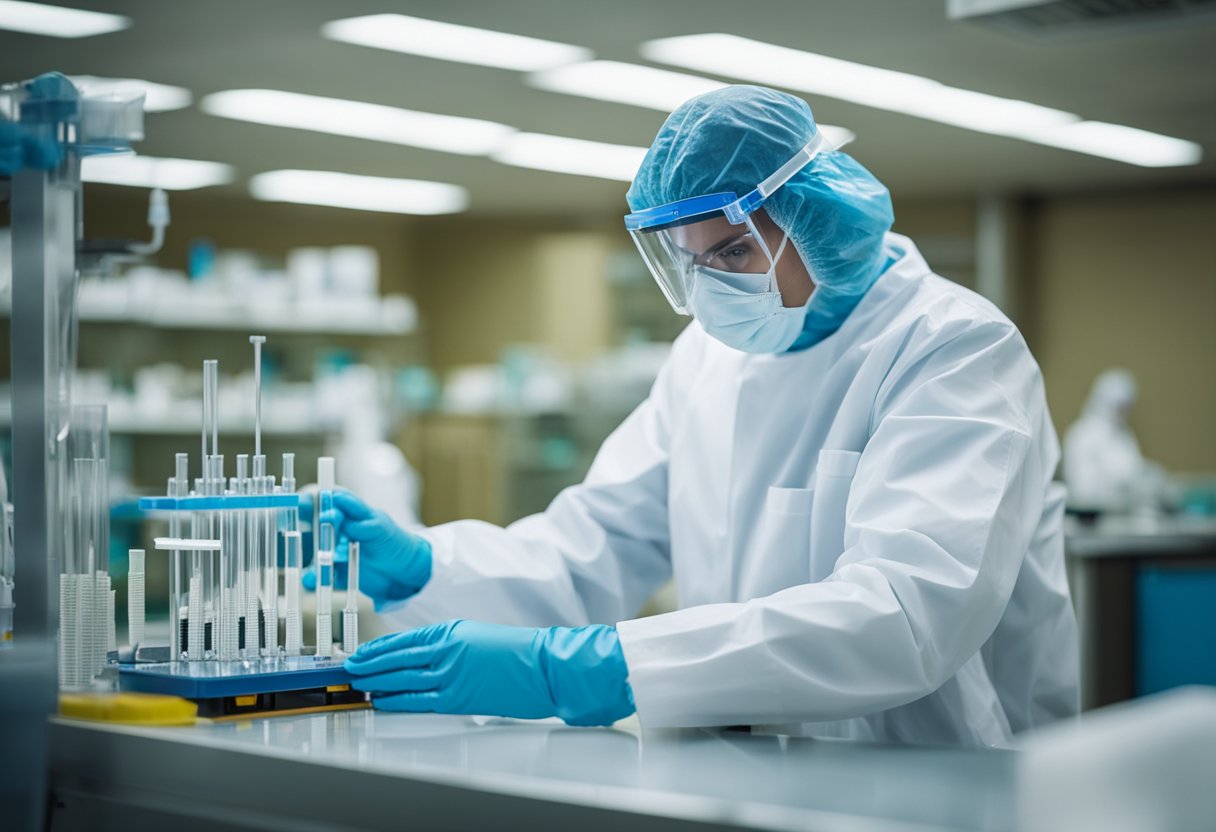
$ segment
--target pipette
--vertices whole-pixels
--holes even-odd
[[[359,562],[359,543],[351,540],[348,544],[348,573],[346,599],[343,611],[343,651],[348,654],[353,653],[359,645],[358,629],[357,593]]]
[[[331,614],[332,609],[333,571],[335,540],[335,531],[332,524],[324,519],[333,507],[333,491],[335,484],[335,465],[333,457],[321,457],[318,461],[319,506],[316,516],[317,520],[316,553],[315,563],[317,574],[316,656],[331,656],[333,647]]]

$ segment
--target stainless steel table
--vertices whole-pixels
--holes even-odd
[[[554,721],[526,722],[357,711],[175,728],[137,728],[58,720],[53,722],[53,830],[161,828],[178,832],[208,829],[555,829],[668,829],[893,830],[962,829],[1000,830],[1013,829],[1016,752],[887,747],[706,730],[640,731],[630,719],[612,729],[575,729]]]

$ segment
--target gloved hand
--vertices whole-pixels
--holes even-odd
[[[52,139],[35,134],[20,124],[0,119],[0,175],[10,175],[23,168],[29,167],[49,170],[59,164],[62,154],[60,146]]]
[[[337,490],[333,492],[333,510],[322,516],[319,522],[333,524],[338,541],[335,553],[335,588],[345,589],[347,584],[348,545],[351,540],[360,542],[359,585],[357,589],[373,600],[378,611],[384,604],[408,599],[422,589],[429,580],[432,568],[432,550],[429,542],[402,529],[382,511],[373,509],[349,491]],[[317,577],[315,563],[303,573],[303,585],[309,591],[315,590]],[[311,518],[311,505],[304,509],[304,500],[312,495],[302,495],[301,517],[305,520]]]
[[[63,153],[62,146],[49,135],[39,131],[37,124],[14,123],[0,118],[0,175],[10,175],[23,168],[53,169],[61,162]],[[79,94],[69,80],[60,73],[46,73],[29,82],[26,101],[22,103],[23,117],[27,110],[36,117],[47,114],[37,110],[38,101],[46,101],[43,106],[55,108],[72,107]]]
[[[626,664],[615,627],[602,625],[534,629],[456,620],[378,638],[362,645],[345,663],[345,670],[354,675],[353,688],[371,693],[374,707],[391,711],[489,715],[523,718],[560,717],[570,725],[608,725],[635,712]]]

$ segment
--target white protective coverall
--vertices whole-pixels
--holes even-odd
[[[933,273],[909,239],[888,233],[886,242],[895,260],[834,335],[804,352],[752,355],[725,347],[692,323],[679,337],[649,396],[605,442],[584,482],[563,491],[546,511],[502,528],[478,521],[457,521],[423,531],[434,547],[433,577],[420,593],[391,612],[395,625],[412,626],[456,616],[526,626],[616,623],[642,726],[753,725],[788,733],[894,742],[1005,746],[1015,734],[1078,711],[1077,633],[1063,565],[1063,489],[1052,481],[1059,454],[1038,368],[1017,329],[987,300]],[[653,591],[674,573],[681,609],[651,618],[633,618]]]
[[[1141,504],[1153,506],[1164,475],[1160,468],[1144,459],[1135,435],[1127,421],[1127,415],[1137,398],[1135,379],[1127,370],[1111,369],[1099,375],[1085,404],[1082,415],[1065,433],[1062,471],[1068,490],[1069,505],[1081,510],[1125,511]]]

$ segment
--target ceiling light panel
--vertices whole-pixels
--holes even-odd
[[[538,89],[604,101],[643,107],[667,113],[673,111],[691,98],[724,88],[729,85],[709,78],[623,62],[600,60],[569,65],[528,75],[526,83]],[[856,137],[846,128],[821,123],[818,128],[836,147]]]
[[[525,79],[529,85],[542,90],[671,112],[689,99],[728,86],[722,82],[698,76],[616,61],[598,60],[578,63],[531,74]]]
[[[64,38],[79,38],[109,33],[129,28],[133,22],[129,17],[86,10],[14,0],[0,0],[0,29],[33,34]]]
[[[1122,125],[1093,121],[1082,121],[1077,123],[1028,131],[1022,137],[1029,141],[1147,167],[1172,167],[1198,164],[1202,158],[1202,147],[1196,143]]]
[[[491,156],[494,160],[505,164],[553,172],[625,181],[632,181],[648,148],[598,142],[544,134],[520,133],[511,137],[503,147]]]
[[[250,192],[257,200],[285,202],[372,211],[419,215],[447,214],[462,211],[468,206],[467,190],[457,185],[428,181],[368,176],[329,171],[305,170],[277,170],[256,175],[250,179]]]
[[[995,96],[946,85],[926,77],[861,64],[721,33],[664,38],[642,44],[641,52],[648,60],[833,98],[974,130],[1063,148],[1143,166],[1155,167],[1197,163],[1203,150],[1195,143],[1124,127],[1121,140],[1112,139],[1114,125],[1081,128],[1098,122],[1083,122],[1079,115],[1021,100]]]
[[[209,114],[244,121],[366,139],[464,155],[484,155],[492,151],[514,132],[514,128],[490,121],[416,111],[376,104],[265,89],[244,89],[225,91],[206,96],[200,101],[200,108]]]
[[[322,26],[322,34],[327,38],[348,43],[443,60],[521,71],[537,71],[569,63],[588,60],[593,56],[591,51],[582,47],[519,35],[459,25],[398,14],[376,14],[332,21]]]
[[[148,113],[182,109],[191,105],[193,98],[192,93],[186,88],[162,84],[136,79],[126,79],[104,78],[92,76],[70,76],[70,80],[85,94],[119,94],[133,92],[143,92],[145,96],[144,111]]]
[[[230,183],[234,177],[233,168],[226,164],[208,161],[128,155],[103,155],[83,158],[81,165],[81,173],[83,182],[111,184],[145,188],[159,187],[168,190],[191,190]]]

